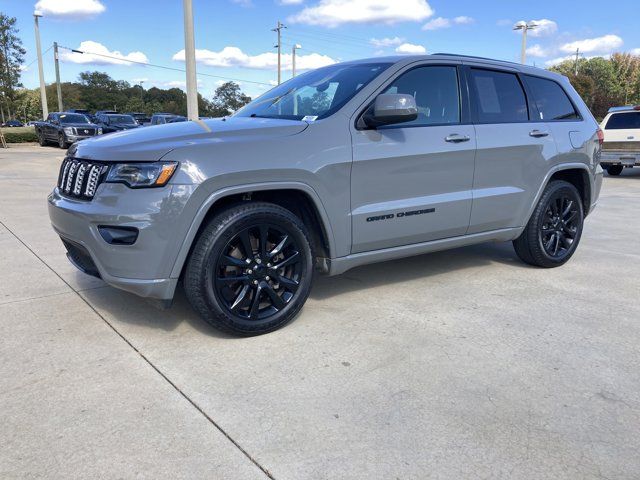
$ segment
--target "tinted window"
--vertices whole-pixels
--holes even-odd
[[[606,124],[605,129],[640,129],[640,112],[626,112],[624,113],[620,113],[612,114]]]
[[[128,115],[109,115],[109,116],[110,123],[119,124],[135,124],[135,121],[132,116]]]
[[[413,69],[397,78],[383,93],[396,93],[412,95],[415,99],[418,109],[418,118],[414,121],[401,124],[401,126],[414,125],[453,124],[460,122],[460,105],[457,72],[456,66],[432,66]]]
[[[538,109],[541,120],[557,120],[578,119],[579,117],[567,95],[560,85],[553,81],[537,77],[527,76],[527,82],[532,92],[534,98],[533,100]]]
[[[89,122],[86,116],[80,114],[70,113],[68,114],[60,114],[59,117],[61,123],[67,123],[65,124],[76,123],[89,123]]]
[[[475,94],[479,122],[484,123],[522,122],[528,120],[528,113],[526,99],[523,89],[516,75],[509,73],[476,69],[471,69],[471,87]]]

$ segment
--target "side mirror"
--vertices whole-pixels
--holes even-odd
[[[363,117],[364,122],[368,127],[375,128],[381,126],[409,122],[417,119],[418,115],[416,102],[413,96],[408,94],[381,94],[376,97],[373,107],[368,110]]]

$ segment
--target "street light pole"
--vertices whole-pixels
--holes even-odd
[[[296,50],[300,49],[302,48],[300,44],[294,44],[292,48],[292,77],[293,79],[296,75]]]
[[[58,46],[57,42],[54,42],[54,62],[55,66],[56,82],[58,102],[58,111],[64,111],[63,106],[61,87],[60,79],[59,64]]]
[[[38,62],[39,78],[41,94],[42,111],[43,115],[43,120],[47,120],[46,119],[48,115],[48,111],[46,91],[43,68],[43,64],[41,47],[39,27],[39,23],[38,19],[43,15],[38,11],[34,11],[34,23],[36,43],[37,56]]]
[[[199,120],[198,106],[196,68],[195,49],[193,19],[193,11],[192,0],[183,0],[184,16],[185,52],[186,76],[186,87],[188,119],[194,121]]]
[[[532,22],[527,23],[523,21],[516,24],[513,28],[513,30],[522,30],[522,35],[521,58],[521,63],[526,65],[526,45],[527,31],[536,28],[538,25]]]

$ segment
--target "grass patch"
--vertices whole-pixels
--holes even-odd
[[[0,129],[4,135],[5,139],[7,143],[26,143],[37,142],[38,140],[37,136],[35,132],[35,128],[30,126],[24,127],[18,127],[4,128]]]

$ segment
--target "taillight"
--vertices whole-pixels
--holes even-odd
[[[597,131],[597,135],[600,147],[601,146],[602,146],[604,142],[604,134],[602,130],[603,129],[598,128]]]

